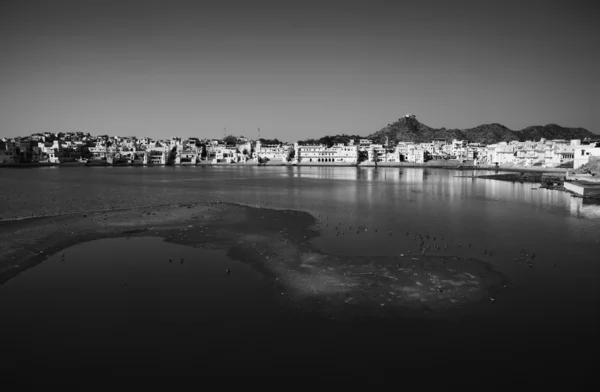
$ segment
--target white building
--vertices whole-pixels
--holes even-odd
[[[550,155],[550,160],[546,160],[546,166],[558,166],[562,164],[574,161],[574,157],[575,151],[576,146],[572,145],[559,144],[555,144],[551,150],[550,149],[551,153],[546,155]]]
[[[368,161],[371,162],[385,162],[386,160],[386,149],[383,145],[379,144],[371,144],[366,150],[368,154]]]
[[[260,140],[255,142],[256,144],[253,158],[269,159],[267,160],[286,162],[288,156],[290,152],[291,146],[287,145],[277,144],[261,144]]]
[[[415,145],[415,143],[413,142],[398,142],[397,146],[396,147],[396,151],[399,155],[399,159],[406,159],[407,161],[408,152],[409,154],[409,149],[410,147]]]
[[[358,159],[358,146],[354,145],[346,145],[339,143],[329,148],[323,145],[306,145],[302,146],[295,142],[294,146],[296,154],[295,156],[295,160],[300,163],[306,163],[310,162],[315,163],[339,163],[356,164]]]
[[[197,151],[191,150],[181,150],[183,151],[178,151],[175,158],[175,164],[178,165],[196,165],[199,159],[199,155]]]
[[[153,165],[167,165],[170,148],[167,145],[157,141],[157,142],[150,144],[147,148],[148,154],[147,163]]]
[[[501,164],[515,164],[515,148],[513,145],[509,145],[505,141],[497,144],[491,153],[491,162],[489,163],[496,164],[494,163]]]
[[[595,157],[600,158],[600,143],[594,144],[577,146],[574,150],[574,168],[578,168],[588,163],[591,157]]]
[[[408,148],[408,153],[406,157],[406,158],[408,162],[417,163],[425,163],[426,151],[422,149],[419,145],[410,145]]]
[[[451,144],[450,153],[457,158],[462,158],[467,156],[467,141],[463,140],[458,140],[454,139]]]

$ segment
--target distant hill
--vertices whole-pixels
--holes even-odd
[[[583,128],[567,128],[554,124],[550,124],[543,126],[533,126],[520,130],[515,131],[496,123],[481,125],[473,128],[461,129],[432,128],[419,122],[416,117],[410,116],[401,118],[397,121],[368,136],[377,143],[384,143],[387,136],[390,144],[395,144],[399,141],[428,142],[434,139],[445,139],[450,141],[454,139],[487,144],[492,144],[505,141],[519,140],[517,141],[537,140],[544,138],[549,140],[556,139],[563,139],[568,140],[572,139],[597,138],[598,135]]]

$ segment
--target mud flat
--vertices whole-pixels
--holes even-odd
[[[492,306],[493,299],[506,285],[506,278],[481,259],[403,254],[386,257],[353,257],[325,254],[311,244],[310,240],[319,234],[316,220],[312,215],[299,211],[264,209],[216,202],[201,204],[161,206],[7,221],[0,221],[0,284],[5,282],[66,248],[76,244],[102,238],[145,236],[158,236],[169,242],[195,247],[226,250],[231,258],[245,262],[258,271],[273,285],[273,293],[287,305],[326,316],[339,318],[364,316],[397,317],[446,317],[479,306]]]

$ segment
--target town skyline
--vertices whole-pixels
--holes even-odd
[[[505,140],[487,144],[466,140],[433,138],[425,142],[405,141],[389,142],[389,138],[385,136],[385,142],[375,142],[369,138],[348,135],[284,143],[278,140],[238,138],[231,135],[221,139],[206,139],[173,137],[169,139],[155,140],[148,137],[95,135],[81,132],[71,132],[54,134],[48,132],[20,138],[0,139],[0,165],[44,165],[129,166],[147,166],[221,164],[254,164],[263,165],[269,163],[279,165],[348,165],[357,166],[364,163],[393,165],[412,164],[422,165],[432,160],[445,167],[471,162],[474,167],[508,165],[512,167],[565,168],[570,167],[579,168],[600,156],[600,139],[591,138],[575,139],[572,133],[562,133],[572,137],[568,140],[560,138],[519,141],[515,140]],[[413,115],[406,115],[404,122],[410,123],[417,120]]]
[[[497,4],[468,1],[448,2],[433,1],[407,2],[391,5],[380,2],[252,2],[80,1],[32,2],[3,2],[0,9],[3,37],[0,44],[4,60],[0,65],[0,135],[10,137],[48,131],[79,130],[93,134],[122,134],[158,138],[173,131],[183,137],[220,137],[223,133],[253,137],[260,126],[261,137],[293,140],[331,134],[371,134],[405,113],[415,113],[433,127],[468,128],[482,124],[501,123],[512,129],[554,123],[598,132],[597,97],[600,33],[598,9],[592,2],[504,2]]]
[[[253,130],[247,128],[238,132],[227,127],[223,127],[220,132],[210,132],[192,131],[188,134],[183,134],[180,132],[158,134],[154,135],[129,133],[115,129],[115,133],[103,133],[93,132],[86,129],[78,128],[70,130],[59,130],[55,131],[41,130],[24,134],[17,134],[13,135],[0,133],[0,138],[14,138],[25,137],[37,134],[52,133],[50,134],[69,133],[82,133],[97,136],[105,135],[115,137],[121,137],[150,138],[156,140],[167,140],[171,138],[177,138],[220,139],[231,136],[238,137],[243,137],[254,140],[262,139],[277,139],[283,142],[292,142],[300,140],[311,139],[318,139],[324,137],[338,135],[356,135],[367,137],[385,128],[385,125],[375,130],[368,130],[353,133],[347,132],[334,132],[322,134],[311,133],[304,136],[294,138],[294,135],[290,135],[290,138],[284,138],[276,132],[265,132],[262,128],[258,127]],[[492,124],[498,124],[513,131],[520,132],[530,127],[542,127],[550,125],[558,125],[564,128],[580,128],[600,136],[600,134],[594,130],[579,126],[573,126],[548,122],[544,123],[533,124],[515,129],[498,122],[492,123],[484,123],[464,128],[456,128],[445,126],[434,129],[447,129],[466,130]],[[425,125],[430,124],[421,123]]]
[[[299,141],[315,140],[345,136],[354,138],[357,142],[359,138],[372,138],[379,139],[383,138],[377,135],[383,131],[394,133],[392,126],[410,124],[418,134],[421,126],[433,132],[448,131],[469,131],[479,133],[481,127],[492,126],[501,129],[507,129],[520,136],[519,138],[510,137],[506,141],[522,139],[529,128],[542,128],[556,126],[560,134],[553,137],[542,135],[527,138],[522,140],[536,140],[540,138],[553,139],[585,139],[591,137],[595,139],[599,134],[587,129],[579,127],[564,127],[560,125],[551,123],[544,125],[537,124],[520,129],[511,129],[499,123],[481,124],[473,128],[455,129],[445,127],[437,128],[429,128],[427,124],[420,122],[415,115],[410,113],[402,116],[395,121],[375,132],[369,133],[365,132],[353,134],[344,133],[316,135],[312,137],[298,137],[294,139],[285,139],[280,136],[267,137],[262,134],[260,128],[256,128],[256,136],[249,132],[235,134],[224,128],[220,135],[206,136],[200,134],[184,135],[177,133],[159,135],[155,137],[147,135],[137,135],[124,133],[108,134],[98,134],[79,129],[75,130],[63,130],[56,132],[46,131],[8,137],[0,134],[0,141],[5,140],[28,138],[32,136],[53,135],[87,135],[94,139],[105,136],[110,138],[125,139],[131,138],[138,139],[164,140],[177,139],[184,140],[188,139],[207,140],[225,140],[229,138],[246,139],[250,141],[263,140],[271,140],[286,144],[292,144]],[[457,138],[478,142],[470,137],[461,137]],[[578,134],[569,136],[567,132],[575,132]],[[452,137],[444,137],[444,139],[452,139]],[[435,139],[435,136],[426,140]],[[410,139],[404,141],[417,141]],[[496,142],[491,142],[486,144],[492,144]]]

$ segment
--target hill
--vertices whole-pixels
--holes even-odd
[[[385,143],[386,137],[389,139],[389,143],[395,144],[399,141],[428,142],[434,139],[445,139],[449,141],[454,139],[486,144],[491,144],[506,141],[519,140],[517,141],[537,140],[544,138],[549,140],[556,139],[579,139],[599,137],[599,136],[583,128],[568,128],[553,124],[542,126],[532,126],[516,131],[497,123],[485,124],[473,128],[461,129],[432,128],[421,123],[413,116],[401,118],[367,137],[378,143]]]

